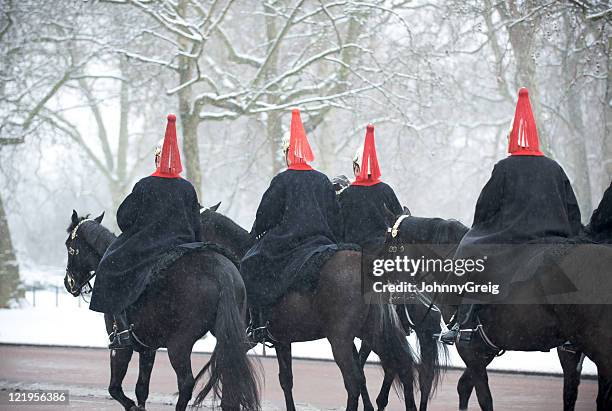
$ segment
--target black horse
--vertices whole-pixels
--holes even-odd
[[[367,304],[361,292],[361,253],[354,251],[339,251],[322,267],[318,284],[315,291],[291,291],[270,309],[269,330],[278,342],[275,346],[279,367],[279,378],[285,397],[287,411],[296,410],[292,396],[293,378],[291,364],[291,343],[327,338],[331,345],[334,359],[341,371],[348,396],[346,410],[357,410],[360,394],[364,404],[364,410],[371,411],[373,407],[368,396],[363,370],[359,365],[358,353],[353,340],[358,337],[367,342],[380,357],[383,367],[399,377],[403,391],[407,410],[416,410],[413,388],[413,357],[397,314],[391,305]],[[250,234],[227,217],[209,209],[202,212],[203,234],[206,240],[227,247],[241,258],[253,243]]]
[[[487,365],[493,360],[500,350],[529,351],[545,351],[560,346],[566,341],[572,341],[579,349],[578,354],[559,353],[565,373],[564,398],[566,411],[573,409],[579,377],[579,366],[582,352],[598,366],[599,390],[597,400],[597,411],[612,410],[612,356],[610,350],[612,339],[612,305],[552,305],[505,305],[493,304],[481,306],[478,312],[478,317],[485,335],[496,348],[494,349],[480,338],[474,338],[468,343],[458,343],[457,349],[467,367],[459,381],[460,409],[465,410],[472,390],[474,387],[482,410],[494,410],[486,370]],[[404,217],[411,228],[418,227],[418,234],[400,228],[397,239],[389,239],[389,243],[398,242],[412,245],[405,248],[405,255],[414,258],[444,259],[453,252],[441,256],[439,247],[430,247],[434,245],[446,244],[456,248],[468,229],[457,221],[434,218],[411,217]],[[578,281],[583,276],[596,276],[602,287],[610,287],[609,274],[612,248],[594,245],[590,247],[581,248],[580,255],[576,255],[573,260],[564,265],[565,273],[570,279]],[[446,319],[455,309],[444,304],[444,300],[441,296],[436,302],[442,309]],[[443,276],[434,274],[422,280],[444,282]],[[593,272],[584,272],[584,261],[589,261]]]
[[[184,411],[191,399],[195,383],[209,371],[211,376],[195,401],[201,402],[211,390],[221,398],[221,409],[226,410],[256,410],[260,409],[257,372],[246,355],[247,347],[244,320],[246,305],[246,294],[243,281],[234,263],[223,255],[210,249],[204,249],[183,256],[162,272],[148,287],[136,303],[128,308],[127,314],[138,336],[149,349],[140,351],[139,373],[136,389],[138,405],[124,394],[122,385],[132,354],[132,349],[112,350],[110,354],[111,376],[108,392],[128,411],[144,410],[149,391],[149,382],[157,348],[166,347],[170,361],[176,373],[179,392],[176,410]],[[105,251],[116,237],[107,229],[101,225],[103,215],[93,219],[81,217],[73,210],[71,224],[68,228],[69,236],[66,242],[68,258],[65,282],[66,289],[75,296],[79,296],[92,278]],[[214,331],[217,343],[209,361],[194,380],[190,358],[193,344],[210,331]],[[105,315],[107,333],[112,332],[112,317]]]

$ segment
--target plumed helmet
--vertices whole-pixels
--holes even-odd
[[[180,178],[180,174],[182,171],[182,167],[176,133],[176,116],[170,113],[167,117],[167,125],[164,139],[159,159],[159,164],[156,164],[157,170],[151,175],[154,176],[168,178]]]
[[[523,87],[519,89],[517,103],[512,127],[509,138],[508,152],[512,155],[521,155],[542,156],[543,154],[539,148],[539,142],[537,128],[529,97],[528,90]]]
[[[356,179],[353,185],[363,185],[367,186],[376,184],[380,182],[381,174],[376,152],[374,136],[374,127],[372,124],[368,124],[364,143],[358,150],[354,158],[354,164],[359,165],[359,174],[356,175]]]
[[[287,158],[290,168],[295,167],[308,166],[308,163],[314,160],[314,155],[309,144],[301,118],[299,109],[293,109],[292,114],[290,130],[290,136],[287,154]]]

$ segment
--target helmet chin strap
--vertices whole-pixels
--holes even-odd
[[[360,164],[356,162],[353,162],[353,168],[355,179],[360,173]]]
[[[155,167],[158,168],[159,168],[160,164],[162,149],[162,145],[158,144],[155,149],[154,154]]]

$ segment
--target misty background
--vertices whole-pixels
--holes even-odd
[[[30,267],[65,267],[65,241],[72,208],[81,214],[106,212],[105,224],[116,231],[115,211],[136,181],[154,171],[153,150],[164,134],[167,113],[176,113],[185,177],[195,185],[203,206],[223,201],[220,210],[249,230],[260,198],[273,176],[283,169],[280,140],[289,127],[291,109],[298,106],[316,157],[313,166],[331,177],[342,173],[352,178],[352,156],[364,138],[366,125],[373,122],[383,178],[415,215],[454,218],[470,225],[476,200],[495,163],[506,156],[507,138],[520,86],[528,87],[544,152],[563,166],[575,189],[585,224],[612,178],[612,3],[608,1],[541,1],[261,0],[110,0],[86,1],[0,0],[0,307],[20,292],[19,270]]]

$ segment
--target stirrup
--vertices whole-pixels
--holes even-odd
[[[460,334],[460,326],[456,323],[445,332],[441,332],[433,335],[437,338],[438,342],[448,345],[454,345],[454,343],[458,341],[458,338]]]
[[[259,342],[269,348],[273,348],[275,343],[279,342],[271,335],[268,329],[268,321],[265,326],[253,327],[250,324],[247,330],[247,336],[251,344],[251,348],[255,347]]]
[[[457,341],[459,337],[460,333],[460,331],[449,330],[448,332],[434,334],[434,338],[435,338],[440,342],[447,345],[454,345]],[[451,340],[451,336],[447,335],[447,333],[451,333],[455,334]]]
[[[114,350],[119,349],[132,349],[133,345],[131,333],[131,329],[130,329],[119,332],[117,330],[113,330],[113,332],[109,335],[110,343],[107,348]]]
[[[434,334],[434,337],[440,342],[447,345],[453,345],[459,342],[467,342],[471,341],[475,329],[465,329],[457,328],[454,326],[446,332]]]

